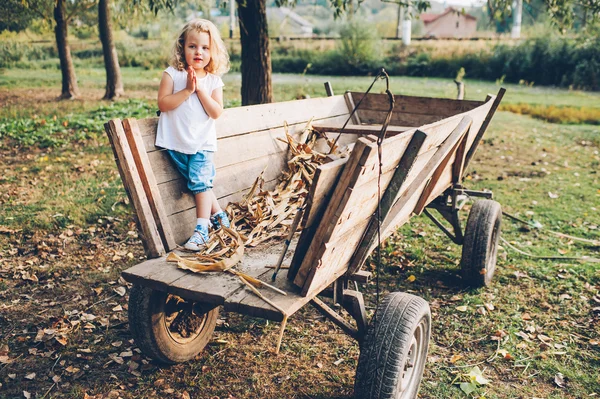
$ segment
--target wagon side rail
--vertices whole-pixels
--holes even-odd
[[[361,243],[377,207],[377,177],[378,173],[377,146],[375,141],[367,136],[358,140],[334,190],[328,205],[308,247],[296,274],[291,275],[295,284],[302,288],[302,295],[309,295],[314,291],[318,292],[345,274],[350,275],[359,270],[362,264],[375,245],[371,232],[366,243]],[[397,192],[386,201],[393,203],[382,227],[382,239],[390,235],[396,227],[405,222],[414,214],[419,214],[428,203],[446,190],[457,179],[452,176],[463,172],[465,155],[475,140],[490,113],[495,97],[490,96],[486,102],[468,102],[466,112],[388,138],[382,143],[383,159],[381,182],[381,190],[386,190],[390,184],[401,158],[411,146],[411,140],[418,130],[427,135],[419,149],[415,151],[417,156],[403,183],[397,178],[395,184]],[[453,100],[448,100],[449,105],[456,108],[465,105]],[[358,255],[357,248],[362,248]]]
[[[437,154],[443,157],[441,161],[436,167],[433,176],[426,178],[427,182],[412,213],[419,216],[432,201],[441,196],[451,186],[460,190],[464,172],[483,136],[505,92],[505,88],[501,88],[496,96],[488,95],[485,101],[479,104],[480,111],[476,113],[474,122],[468,115],[463,118],[445,144],[450,150],[444,154],[441,146]],[[407,201],[407,197],[395,199],[403,180],[401,176],[395,176],[393,181],[397,181],[395,185],[390,184],[383,197],[381,205],[382,209],[380,219],[381,239],[383,240],[393,233],[395,227],[402,222],[402,216],[398,215]],[[377,244],[377,220],[374,214],[373,219],[361,241],[350,263],[347,274],[355,273],[362,267],[368,256],[375,248]],[[442,208],[441,213],[452,225],[455,231],[453,236],[436,218],[431,219],[456,243],[462,243],[462,235],[456,213],[449,214]],[[463,101],[448,100],[450,106],[455,107]],[[482,122],[480,115],[482,110],[487,111]],[[426,171],[422,170],[420,177],[416,181],[426,176]],[[470,107],[474,106],[476,102],[470,102],[465,106]],[[413,188],[409,187],[404,194],[411,192]],[[390,201],[396,201],[393,207],[390,206]],[[480,195],[487,197],[486,192]],[[449,140],[454,136],[457,140]],[[431,214],[427,211],[427,215],[431,218]],[[430,161],[429,166],[435,166]]]
[[[136,160],[121,119],[114,119],[105,124],[105,130],[108,135],[121,178],[131,203],[134,206],[136,222],[138,226],[147,257],[150,258],[156,258],[165,254],[165,249],[147,193],[142,181]]]

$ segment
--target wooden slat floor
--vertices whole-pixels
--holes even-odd
[[[240,282],[238,278],[228,273],[195,273],[177,268],[176,263],[167,262],[165,257],[151,259],[123,271],[122,275],[129,282],[146,286],[180,296],[186,299],[224,306],[224,311],[231,311],[280,322],[283,318],[281,312],[259,298]],[[280,307],[290,316],[311,300],[313,296],[301,296],[299,288],[293,285],[287,278],[287,269],[281,269],[274,284],[271,280],[273,269],[265,266],[272,266],[276,264],[283,249],[283,240],[271,240],[252,248],[245,248],[243,259],[234,268],[275,286],[286,292],[285,296],[267,288],[259,288],[260,292]],[[288,267],[291,262],[299,234],[297,234],[287,252],[283,265]],[[190,252],[174,251],[180,255],[190,255]]]

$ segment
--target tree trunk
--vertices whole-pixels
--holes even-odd
[[[254,0],[250,1],[238,0],[238,16],[240,28],[241,46],[241,67],[242,83],[241,87],[242,105],[270,103],[273,99],[271,79],[271,61],[266,13],[266,0]]]
[[[123,85],[120,68],[118,62],[118,55],[113,40],[109,6],[109,0],[99,0],[98,5],[99,32],[102,45],[106,74],[106,90],[103,99],[113,100],[124,94],[124,90]]]
[[[77,80],[68,43],[67,39],[68,31],[68,25],[65,19],[66,9],[65,0],[57,0],[54,9],[54,18],[56,22],[55,30],[55,34],[60,63],[62,78],[62,87],[60,99],[73,99],[79,96],[79,90],[77,84]]]

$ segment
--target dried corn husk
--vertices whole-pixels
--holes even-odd
[[[313,130],[309,122],[300,134],[300,139],[298,143],[288,132],[287,122],[284,126],[287,134],[285,139],[279,139],[287,144],[292,158],[287,162],[288,170],[283,172],[280,182],[272,192],[263,190],[265,169],[257,178],[253,185],[240,202],[228,204],[227,211],[239,232],[246,236],[244,245],[252,247],[272,238],[283,238],[287,236],[297,209],[302,206],[305,200],[315,172],[318,166],[323,163],[327,155],[314,150],[315,143],[319,136],[317,132]]]
[[[243,258],[244,248],[242,237],[233,229],[224,227],[209,235],[209,240],[204,251],[194,255],[190,258],[197,260],[192,260],[188,257],[184,258],[172,252],[167,257],[167,261],[172,262],[177,262],[179,268],[185,269],[195,272],[208,272],[225,271],[231,268]],[[213,252],[216,248],[217,252]]]

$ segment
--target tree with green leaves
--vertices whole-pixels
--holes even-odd
[[[271,60],[266,12],[266,0],[237,0],[241,43],[242,105],[260,104],[272,102],[273,98],[271,78]],[[328,0],[334,15],[337,18],[345,14],[352,14],[364,0]],[[400,0],[406,7],[411,6],[424,11],[430,3],[425,0],[406,1]],[[275,0],[276,6],[292,6],[296,5],[296,0]]]
[[[523,5],[531,5],[535,3],[544,8],[550,20],[561,32],[565,33],[569,30],[575,27],[584,27],[589,24],[600,21],[600,0],[580,0],[576,1],[568,0],[523,0]],[[505,25],[512,18],[515,11],[513,4],[513,0],[487,0],[487,7],[489,16],[492,20]]]
[[[75,71],[68,42],[68,27],[71,20],[77,15],[89,9],[95,5],[95,0],[80,0],[75,2],[63,0],[3,0],[0,9],[12,10],[1,16],[0,30],[11,30],[20,31],[26,29],[31,21],[35,19],[54,20],[54,31],[62,77],[62,83],[60,99],[72,99],[77,97],[79,93]]]

